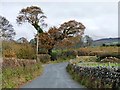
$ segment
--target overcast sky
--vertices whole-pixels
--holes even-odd
[[[64,22],[67,21],[71,20],[75,20],[80,22],[84,24],[86,26],[85,35],[88,35],[92,37],[93,39],[118,37],[118,3],[116,2],[1,2],[0,5],[0,15],[6,17],[14,27],[15,30],[17,35],[16,35],[15,39],[17,39],[21,37],[24,37],[28,39],[29,40],[33,38],[36,33],[36,31],[29,23],[21,25],[23,26],[18,26],[16,23],[16,18],[18,14],[21,9],[32,5],[40,7],[43,11],[47,17],[46,21],[48,25],[48,28],[44,29],[47,30],[48,30],[49,27],[53,26],[58,26]]]

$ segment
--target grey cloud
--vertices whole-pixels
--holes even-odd
[[[118,35],[118,21],[117,23],[118,17],[117,19],[118,13],[117,8],[117,3],[101,2],[102,3],[88,2],[90,3],[82,2],[77,3],[73,2],[64,2],[60,3],[56,2],[41,2],[27,3],[29,2],[20,3],[14,2],[16,3],[2,3],[2,8],[0,7],[2,10],[2,11],[0,10],[1,15],[6,16],[4,17],[8,18],[15,28],[16,32],[17,32],[17,36],[15,37],[20,37],[21,35],[26,36],[30,39],[34,37],[34,33],[37,33],[33,31],[34,28],[29,28],[30,25],[25,25],[21,28],[25,30],[26,31],[20,30],[22,29],[18,27],[15,22],[16,17],[18,14],[19,10],[25,7],[33,5],[36,5],[42,8],[42,9],[48,18],[47,17],[46,23],[47,21],[49,26],[47,29],[51,26],[58,26],[62,23],[71,19],[74,19],[83,23],[87,27],[85,33],[86,34],[90,35],[95,39],[106,37],[117,37]],[[27,34],[28,33],[30,34]]]

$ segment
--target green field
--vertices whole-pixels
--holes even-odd
[[[95,67],[99,66],[106,67],[120,67],[120,63],[104,63],[92,62],[83,62],[81,63],[77,63],[78,66],[86,66]]]

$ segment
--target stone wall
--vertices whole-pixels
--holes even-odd
[[[35,64],[37,63],[36,60],[33,60],[23,59],[9,58],[4,58],[2,64],[2,68],[6,68],[13,67],[13,68],[18,67],[23,67]]]
[[[75,73],[79,76],[77,77],[82,79],[80,80],[87,78],[89,78],[87,82],[92,83],[94,83],[89,85],[91,85],[90,88],[113,88],[113,90],[115,90],[120,89],[120,74],[119,69],[111,69],[104,67],[91,67],[77,66],[76,64],[70,63],[69,63],[67,67],[67,69],[68,71],[73,73],[74,75]]]

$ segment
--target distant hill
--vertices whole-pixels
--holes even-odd
[[[94,40],[92,46],[102,46],[103,44],[108,45],[112,45],[120,43],[120,37],[118,38],[105,38],[97,40]]]

